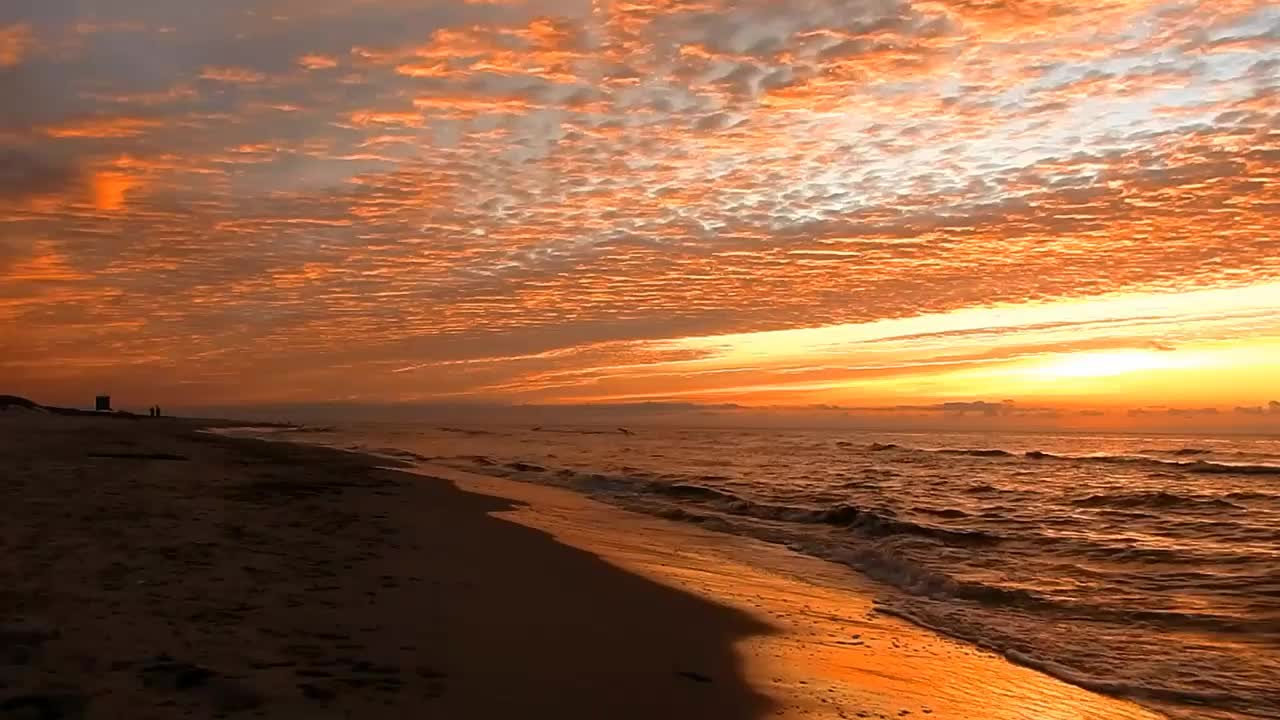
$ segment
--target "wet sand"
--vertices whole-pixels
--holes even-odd
[[[1100,697],[874,612],[869,585],[850,572],[778,548],[616,510],[566,492],[439,469],[446,481],[377,466],[390,462],[330,449],[211,436],[183,421],[57,418],[23,413],[0,418],[0,718],[347,717],[738,718],[790,717],[1155,718],[1132,704]]]

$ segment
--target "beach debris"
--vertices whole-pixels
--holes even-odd
[[[263,700],[257,690],[235,679],[226,677],[212,669],[192,663],[178,661],[165,653],[145,662],[140,671],[143,684],[148,688],[181,692],[199,692],[206,698],[215,711],[222,713],[240,712],[262,706]]]
[[[72,720],[83,717],[89,699],[81,694],[73,692],[52,692],[24,694],[0,700],[0,718],[7,720]]]
[[[26,646],[38,646],[50,640],[58,638],[60,634],[57,628],[46,624],[34,622],[14,622],[0,624],[0,648],[17,645]]]
[[[304,696],[312,700],[325,701],[329,701],[335,699],[337,695],[335,691],[329,688],[309,683],[298,683],[297,686]]]
[[[89,454],[89,458],[102,459],[150,460],[167,461],[189,461],[190,458],[180,455],[168,453],[140,453],[118,452],[99,452]]]
[[[255,670],[266,670],[280,668],[287,668],[296,667],[297,663],[291,660],[257,660],[249,663],[250,667]]]
[[[25,645],[13,645],[7,649],[3,655],[0,655],[0,665],[5,665],[24,666],[30,664],[34,653],[32,647]]]
[[[31,662],[36,650],[46,642],[59,636],[58,630],[52,626],[36,623],[13,623],[0,626],[0,665],[26,666]]]
[[[208,693],[209,699],[215,711],[224,713],[239,712],[255,709],[263,704],[263,699],[257,690],[241,682],[225,678],[215,678],[208,687]]]
[[[214,671],[201,666],[177,661],[167,655],[160,655],[148,662],[140,671],[143,683],[146,687],[174,690],[187,690],[204,686],[218,674]]]

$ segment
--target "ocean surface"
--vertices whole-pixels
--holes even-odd
[[[879,433],[858,431],[551,427],[442,427],[437,424],[365,424],[277,433],[278,437],[371,452],[523,481],[569,488],[630,509],[787,545],[798,551],[848,565],[879,581],[882,610],[1003,654],[1012,660],[1101,693],[1129,698],[1178,718],[1280,718],[1280,438],[1086,434]]]

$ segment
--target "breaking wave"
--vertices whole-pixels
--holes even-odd
[[[1150,454],[1120,455],[1065,455],[1036,450],[1017,453],[1006,450],[982,448],[961,449],[943,448],[939,449],[909,448],[894,444],[873,443],[865,448],[872,452],[883,452],[893,450],[986,458],[1023,458],[1032,460],[1149,466],[1154,469],[1177,470],[1200,474],[1280,475],[1280,465],[1231,463],[1205,460],[1166,460],[1149,456],[1156,454],[1165,454],[1182,457],[1212,454],[1211,450],[1196,448],[1186,448],[1170,451],[1142,451]]]
[[[1113,494],[1096,494],[1075,500],[1074,504],[1080,507],[1091,508],[1105,507],[1118,508],[1185,509],[1190,510],[1245,510],[1245,508],[1221,498],[1205,498],[1186,496],[1161,491]]]

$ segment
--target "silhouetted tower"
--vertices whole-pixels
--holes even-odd
[[[111,399],[109,395],[97,395],[95,401],[95,410],[101,412],[111,412]]]

